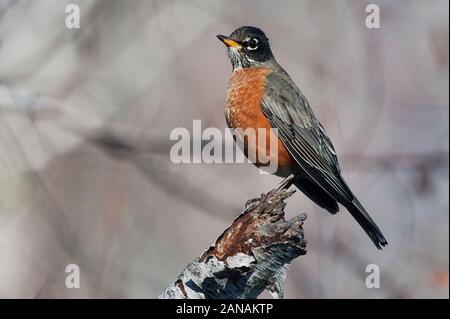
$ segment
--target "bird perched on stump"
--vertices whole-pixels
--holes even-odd
[[[339,208],[338,203],[344,206],[362,227],[378,249],[387,245],[387,241],[376,224],[352,192],[342,176],[335,150],[331,141],[313,112],[305,97],[285,70],[277,63],[270,48],[268,39],[263,31],[255,27],[245,26],[237,29],[229,36],[217,35],[218,39],[225,44],[234,70],[229,81],[226,105],[226,120],[229,127],[235,129],[274,129],[278,137],[278,145],[277,154],[271,154],[269,149],[270,156],[277,156],[277,176],[284,177],[294,174],[293,183],[312,201],[332,214],[338,213]],[[261,166],[257,159],[255,165]]]

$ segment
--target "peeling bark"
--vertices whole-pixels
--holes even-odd
[[[307,215],[302,214],[289,220],[284,219],[285,200],[295,192],[284,189],[290,182],[288,178],[273,190],[259,198],[248,201],[245,209],[229,228],[225,230],[213,244],[204,252],[202,256],[187,266],[174,283],[160,294],[158,298],[167,299],[216,299],[257,298],[266,288],[274,298],[282,298],[288,267],[293,258],[306,254],[306,241],[304,237],[302,225]]]

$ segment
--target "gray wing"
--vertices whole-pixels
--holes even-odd
[[[333,198],[343,204],[368,235],[378,249],[387,245],[387,241],[376,224],[361,204],[354,196],[341,176],[337,157],[333,146],[321,125],[316,118],[304,96],[285,72],[272,72],[267,78],[265,94],[261,104],[261,108],[282,141],[287,150],[314,184],[322,189]],[[332,208],[329,212],[337,212]]]
[[[314,181],[329,194],[337,199],[352,201],[353,195],[348,187],[340,175],[340,169],[336,153],[331,141],[327,136],[322,126],[315,116],[306,99],[288,75],[280,72],[274,72],[268,75],[266,82],[266,90],[261,105],[262,110],[290,154],[308,175]]]

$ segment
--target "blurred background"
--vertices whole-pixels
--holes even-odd
[[[225,128],[224,107],[227,83],[232,69],[224,46],[215,38],[216,34],[228,34],[241,25],[255,25],[266,31],[278,62],[287,70],[304,93],[336,146],[345,178],[382,229],[390,245],[380,253],[344,208],[337,216],[331,216],[299,193],[287,200],[286,215],[309,214],[304,227],[308,244],[308,254],[295,260],[288,274],[286,298],[449,298],[449,3],[445,0],[377,1],[381,15],[381,29],[366,29],[366,1],[236,1],[90,0],[80,1],[42,0],[32,1],[0,0],[0,298],[154,298],[233,221],[248,200],[270,189],[281,179],[262,174],[252,165],[200,164],[173,164],[170,160],[170,131],[179,126],[192,131],[192,120],[201,119],[203,127]],[[65,25],[67,3],[79,4],[81,11],[81,29],[68,29]],[[66,265],[73,263],[81,268],[81,288],[65,288]],[[365,284],[367,264],[380,266],[380,289],[367,289]]]

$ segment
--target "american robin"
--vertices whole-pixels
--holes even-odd
[[[331,141],[310,107],[309,103],[285,70],[277,63],[270,48],[268,39],[263,31],[255,27],[245,26],[237,29],[228,36],[219,35],[217,36],[226,46],[233,70],[229,84],[226,105],[226,120],[229,127],[234,129],[261,128],[269,130],[274,128],[278,138],[278,169],[275,174],[283,178],[294,173],[293,184],[315,203],[332,214],[338,213],[338,203],[344,206],[362,227],[379,250],[388,243],[378,227],[352,192],[342,177],[336,153]]]

